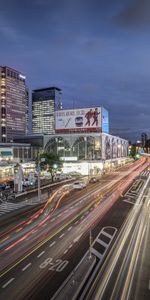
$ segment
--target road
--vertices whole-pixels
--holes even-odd
[[[133,300],[146,300],[150,299],[150,276],[149,272],[150,268],[150,189],[149,185],[150,181],[150,175],[140,195],[136,200],[136,204],[131,211],[117,239],[95,281],[86,299],[103,299],[101,300],[109,299],[113,300],[117,299],[126,300],[126,299]]]
[[[42,299],[49,299],[54,293],[82,257],[88,248],[89,230],[92,228],[93,239],[104,224],[109,222],[109,226],[112,219],[116,222],[116,227],[120,227],[131,207],[131,203],[121,201],[115,202],[119,196],[133,180],[149,163],[145,163],[141,167],[139,162],[127,169],[121,170],[116,173],[111,174],[109,180],[108,178],[97,184],[91,185],[84,191],[75,193],[72,191],[68,194],[70,188],[67,186],[62,187],[50,197],[46,205],[32,216],[26,221],[21,223],[5,232],[1,232],[0,254],[1,264],[1,285],[1,299]],[[122,211],[117,218],[115,217]]]

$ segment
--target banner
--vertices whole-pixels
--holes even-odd
[[[64,110],[56,111],[55,118],[55,129],[56,133],[67,132],[101,132],[101,108],[99,107],[96,107],[92,108],[76,109],[68,110]]]

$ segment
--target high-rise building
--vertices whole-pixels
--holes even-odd
[[[25,134],[26,126],[26,96],[25,77],[22,73],[15,70],[9,67],[4,66],[0,66],[0,142],[8,142],[12,141],[14,136],[17,137],[21,136]]]
[[[26,95],[25,93],[26,97],[26,135],[30,134],[29,133],[29,90],[27,86],[26,89]]]
[[[32,133],[35,134],[51,134],[55,133],[55,110],[61,109],[62,107],[62,90],[56,87],[49,87],[47,88],[33,90],[32,95]]]

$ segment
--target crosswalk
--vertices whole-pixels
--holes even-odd
[[[27,206],[27,203],[26,202],[16,203],[6,202],[8,203],[4,203],[0,204],[0,216],[4,215],[5,214],[21,208]]]
[[[0,206],[0,216],[4,215],[11,212],[19,209],[24,207],[31,206],[38,204],[39,204],[39,202],[34,200],[35,201],[26,202],[28,201],[23,201],[19,203],[15,203],[9,202],[1,203]]]
[[[145,170],[139,175],[143,177],[148,177],[149,173],[150,173],[149,170]]]

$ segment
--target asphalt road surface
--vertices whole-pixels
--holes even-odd
[[[102,228],[106,226],[114,226],[118,231],[133,205],[130,201],[116,200],[133,180],[148,164],[144,158],[134,165],[114,173],[104,179],[99,183],[90,185],[83,191],[75,192],[67,185],[60,188],[51,196],[45,206],[31,216],[26,220],[12,226],[1,231],[0,239],[0,258],[1,262],[0,267],[1,272],[0,277],[0,287],[1,299],[49,299],[53,295],[80,260],[89,247],[89,232],[92,228],[92,237],[95,238]]]

